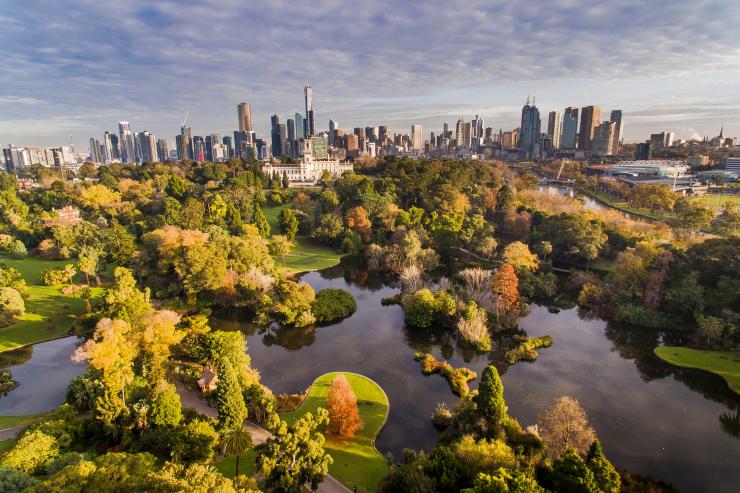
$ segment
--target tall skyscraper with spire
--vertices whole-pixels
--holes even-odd
[[[315,136],[315,117],[313,108],[312,103],[313,95],[312,91],[312,87],[308,85],[304,87],[305,107],[305,119],[304,124],[305,134],[305,138],[309,138]]]
[[[238,106],[238,116],[239,132],[252,132],[253,129],[252,124],[252,118],[250,105],[246,102],[241,102]]]

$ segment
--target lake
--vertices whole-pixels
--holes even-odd
[[[533,306],[530,314],[519,321],[530,336],[552,335],[554,346],[539,350],[539,359],[531,363],[520,362],[506,370],[502,376],[509,412],[525,426],[535,422],[538,415],[558,397],[567,394],[580,400],[607,453],[617,467],[671,481],[684,491],[736,492],[740,483],[740,399],[730,391],[720,378],[708,373],[672,367],[657,359],[651,352],[661,339],[674,336],[652,330],[610,326],[602,320],[583,318],[576,307],[553,314],[543,307]],[[386,392],[391,403],[389,419],[376,444],[382,453],[391,453],[400,460],[402,448],[429,449],[435,446],[438,436],[429,419],[437,403],[444,401],[451,407],[458,401],[440,375],[424,376],[413,356],[416,351],[427,351],[458,366],[466,366],[481,374],[492,355],[479,355],[459,349],[447,331],[410,329],[405,326],[401,306],[382,306],[381,300],[399,291],[362,271],[337,268],[302,276],[316,291],[328,287],[348,289],[355,297],[359,308],[353,316],[331,326],[303,329],[270,329],[261,331],[240,320],[237,312],[213,321],[214,328],[240,328],[246,332],[253,366],[261,371],[263,382],[276,393],[295,393],[306,389],[317,376],[330,371],[351,371],[364,374],[378,382]]]

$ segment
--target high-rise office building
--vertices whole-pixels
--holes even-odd
[[[193,160],[200,162],[205,162],[206,158],[206,150],[205,141],[202,136],[194,136],[192,140],[193,152]]]
[[[222,138],[222,142],[226,147],[229,157],[233,157],[236,155],[234,149],[231,136],[225,136]]]
[[[168,144],[166,139],[157,139],[157,146],[158,162],[166,162],[169,158],[169,153]]]
[[[595,128],[600,122],[600,106],[588,106],[581,109],[581,116],[578,148],[585,151],[590,151],[592,148],[592,142]]]
[[[422,125],[412,125],[411,130],[411,138],[412,146],[414,150],[423,150],[423,132]]]
[[[672,132],[665,131],[655,134],[651,134],[650,140],[652,145],[652,149],[659,149],[671,147],[673,143],[674,138],[674,134]]]
[[[111,144],[112,154],[111,152],[112,159],[120,161],[121,159],[121,153],[120,140],[117,134],[114,133],[110,134]]]
[[[119,140],[121,151],[121,161],[127,163],[136,162],[137,158],[136,153],[136,149],[133,135],[130,128],[129,122],[123,121],[118,122],[119,132]]]
[[[241,102],[238,106],[238,119],[239,131],[244,131],[249,132],[253,131],[252,124],[252,118],[250,105],[246,102]]]
[[[457,147],[463,147],[465,142],[465,123],[461,116],[456,123],[456,127],[455,142]]]
[[[105,131],[104,134],[102,146],[103,148],[103,161],[105,164],[109,164],[113,161],[114,157],[114,152],[112,142],[111,135],[109,131]]]
[[[91,162],[99,164],[103,162],[100,151],[101,147],[97,139],[91,137],[89,140],[90,156]]]
[[[315,116],[312,104],[312,99],[313,99],[311,86],[304,86],[305,109],[306,119],[304,124],[305,134],[305,138],[314,137],[316,129],[315,126]]]
[[[305,131],[305,122],[304,118],[302,114],[298,112],[295,113],[296,137],[298,139],[305,139],[306,136]]]
[[[296,139],[296,131],[295,120],[291,118],[290,118],[286,120],[287,138],[290,142]]]
[[[141,131],[136,134],[136,146],[138,150],[138,160],[141,162],[153,162],[157,161],[156,139],[154,135],[146,131]]]
[[[530,106],[529,97],[522,109],[520,128],[520,135],[518,145],[523,158],[528,159],[540,156],[539,142],[541,123],[539,111],[533,102]]]
[[[595,128],[592,144],[592,154],[599,156],[610,156],[615,154],[616,142],[616,137],[617,133],[616,128],[616,123],[612,121],[603,121]]]
[[[193,145],[190,127],[182,126],[181,129],[180,135],[176,136],[177,155],[179,160],[190,160],[194,159]]]
[[[283,155],[283,145],[282,147],[283,139],[281,138],[280,127],[280,121],[279,116],[276,114],[271,116],[271,146],[272,156],[279,157]]]
[[[348,153],[352,151],[357,151],[359,147],[359,135],[352,133],[354,134],[347,134],[345,137],[346,149]]]
[[[578,117],[579,109],[574,107],[566,108],[563,116],[562,131],[560,142],[560,147],[564,149],[575,149],[577,144],[577,137]]]
[[[335,146],[334,141],[336,130],[339,128],[337,122],[330,118],[329,122],[329,126],[328,145],[331,146]]]
[[[551,146],[554,150],[560,148],[560,142],[562,131],[563,124],[562,113],[555,111],[551,111],[548,115],[548,126],[547,133],[551,139]]]
[[[213,134],[206,136],[205,142],[206,146],[206,160],[211,162],[215,162],[214,151],[214,146],[221,145],[221,136],[218,134]]]
[[[614,153],[618,153],[621,147],[623,139],[623,129],[622,110],[611,110],[610,120],[616,124],[616,133],[615,137],[616,147],[614,150]]]
[[[378,129],[378,139],[382,146],[385,144],[388,138],[388,127],[386,126],[379,126]]]
[[[650,160],[652,157],[652,145],[650,140],[643,143],[636,144],[635,149],[635,160]]]

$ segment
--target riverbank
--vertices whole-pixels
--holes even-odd
[[[588,196],[597,201],[605,205],[625,213],[629,214],[652,221],[657,221],[668,222],[674,218],[673,214],[665,213],[657,213],[647,209],[637,208],[631,205],[626,201],[617,199],[608,195],[608,194],[583,187],[579,187],[578,192]]]
[[[383,428],[388,417],[389,403],[387,396],[379,384],[369,378],[359,374],[343,372],[332,372],[320,376],[313,382],[307,398],[299,409],[293,412],[282,414],[281,418],[290,424],[308,412],[314,412],[319,407],[326,407],[328,393],[332,382],[338,375],[345,375],[357,398],[360,416],[365,424],[351,439],[341,439],[326,435],[325,450],[335,459],[329,469],[330,473],[350,489],[359,492],[375,492],[383,479],[388,473],[388,466],[383,456],[375,446],[375,439]]]
[[[286,270],[291,274],[295,274],[324,269],[338,265],[343,254],[330,247],[314,243],[310,237],[300,235],[295,238],[290,253],[283,259],[275,259],[276,263]],[[288,208],[288,205],[275,206],[265,207],[263,211],[270,226],[271,235],[280,234],[279,214],[284,209]]]
[[[736,394],[740,395],[740,352],[700,350],[685,347],[665,346],[659,346],[654,349],[654,352],[658,357],[667,362],[678,366],[703,370],[708,371],[722,377]]]
[[[67,336],[77,317],[85,312],[85,302],[77,295],[67,295],[61,293],[62,286],[44,286],[40,278],[44,270],[50,268],[62,268],[67,264],[76,264],[74,260],[52,261],[44,261],[30,258],[16,259],[0,257],[0,263],[18,270],[27,283],[27,290],[25,302],[26,311],[19,321],[6,327],[0,328],[0,352]],[[93,299],[100,297],[103,292],[103,288],[93,286],[92,293]]]

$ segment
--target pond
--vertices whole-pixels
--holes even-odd
[[[75,363],[70,359],[78,343],[77,337],[66,337],[0,353],[0,369],[10,369],[13,379],[21,384],[4,396],[0,396],[0,415],[5,416],[32,415],[48,411],[57,407],[65,401],[67,387],[72,378],[84,374],[86,367],[85,363]]]
[[[671,481],[684,491],[736,492],[740,481],[740,401],[716,375],[671,367],[654,357],[651,350],[664,336],[652,330],[608,326],[605,321],[583,319],[576,308],[550,314],[545,307],[533,306],[530,314],[521,320],[520,326],[531,336],[552,335],[554,346],[539,350],[540,357],[534,363],[518,363],[504,372],[503,380],[509,412],[525,426],[534,423],[538,415],[559,396],[571,395],[581,401],[608,454],[617,467]],[[331,326],[302,329],[260,331],[239,320],[238,313],[214,320],[214,328],[241,328],[247,334],[252,364],[262,372],[263,382],[275,392],[301,392],[318,376],[329,371],[352,371],[369,376],[383,386],[391,403],[389,419],[376,444],[380,451],[400,458],[402,448],[429,449],[435,445],[438,436],[429,419],[437,403],[443,401],[451,407],[457,402],[446,381],[438,375],[424,376],[413,356],[415,351],[427,351],[456,365],[469,367],[480,375],[492,356],[472,354],[457,347],[446,331],[407,329],[400,306],[382,306],[381,300],[399,291],[362,271],[336,269],[304,275],[302,279],[317,290],[329,287],[347,289],[357,298],[358,310],[352,317]]]

